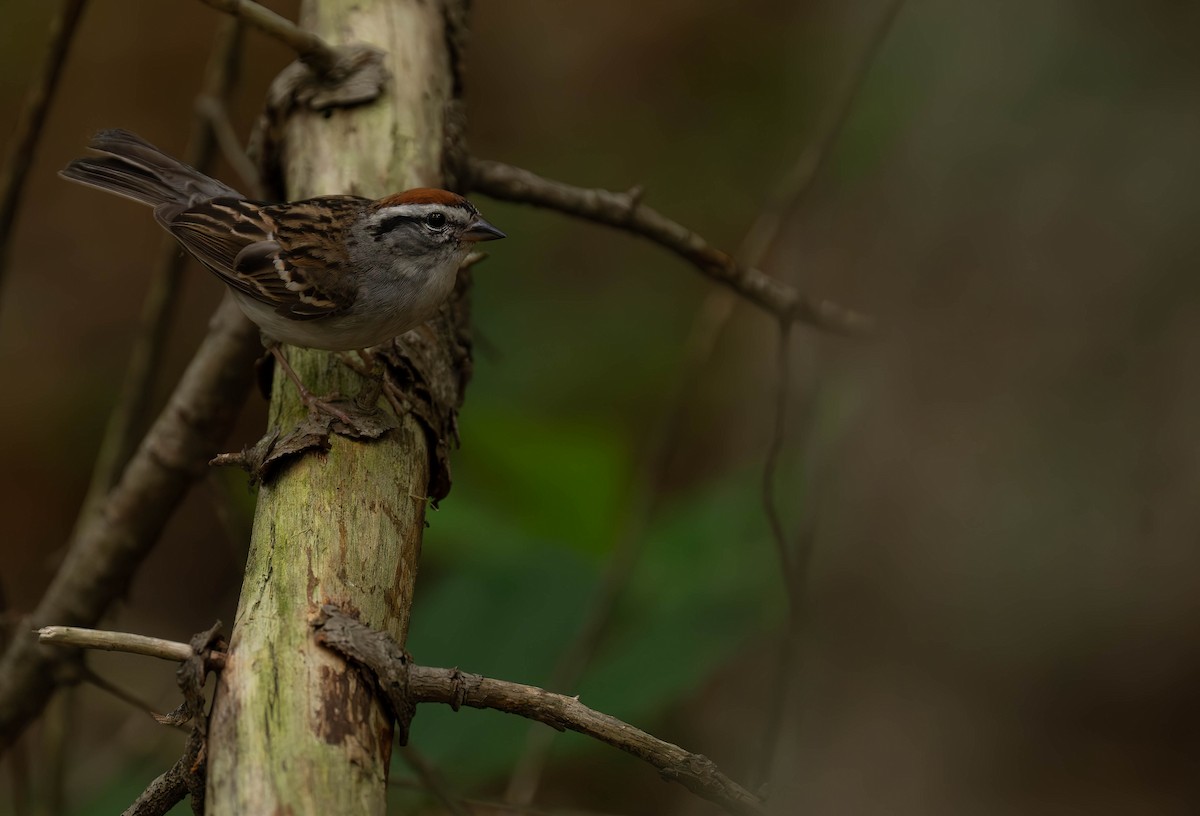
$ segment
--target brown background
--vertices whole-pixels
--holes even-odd
[[[1181,3],[1054,2],[998,4],[914,0],[905,6],[815,191],[788,219],[764,269],[875,315],[881,328],[872,342],[852,343],[796,332],[789,437],[780,491],[789,529],[815,529],[803,666],[773,784],[786,813],[1196,813],[1200,480],[1200,286],[1196,277],[1200,125],[1195,6]],[[475,151],[585,185],[648,187],[649,202],[732,250],[793,161],[879,12],[877,3],[669,2],[651,3],[477,2],[466,96]],[[587,589],[599,575],[651,415],[663,406],[705,283],[686,265],[624,235],[482,199],[483,212],[511,235],[479,270],[475,304],[482,356],[466,409],[457,483],[427,541],[426,640],[465,668],[488,670],[487,659],[433,610],[461,576],[523,562],[529,540],[569,556]],[[59,561],[122,370],[161,235],[144,209],[60,181],[53,175],[99,127],[125,126],[178,153],[218,16],[200,3],[94,1],[88,10],[33,167],[0,299],[1,575],[10,610],[29,609]],[[625,633],[652,631],[659,610],[676,603],[681,623],[640,655],[633,634],[614,636],[602,657],[639,666],[644,675],[598,672],[595,693],[619,714],[719,761],[738,779],[752,779],[782,601],[755,490],[769,432],[773,328],[760,313],[742,307],[681,419],[684,440],[659,490],[665,531],[647,541],[653,571],[622,619]],[[252,498],[235,476],[221,474],[192,492],[111,625],[179,639],[233,614]],[[67,790],[73,813],[114,813],[179,751],[178,737],[91,687],[72,698]],[[549,773],[544,803],[629,813],[709,811],[633,762],[569,741]],[[531,596],[526,569],[480,601],[469,630],[508,644],[513,679],[540,683],[571,633],[563,571],[549,568],[533,585],[543,602],[501,635],[487,631],[488,615]],[[41,50],[52,4],[10,2],[0,29],[0,120],[10,123]],[[428,745],[452,783],[479,796],[503,789],[503,765],[478,764],[480,719],[433,721],[465,733],[457,747]],[[197,269],[188,276],[158,393],[165,394],[195,345],[220,291]],[[270,78],[289,58],[279,46],[253,33],[233,118],[245,136]],[[170,667],[103,655],[92,665],[162,710],[175,705]],[[695,550],[724,553],[745,583],[702,608],[687,606],[716,580],[696,566]],[[257,439],[265,412],[253,397],[229,448]],[[472,527],[499,516],[512,522],[512,545]],[[673,672],[684,678],[644,706],[631,699]],[[516,728],[487,750],[512,758],[524,731]],[[593,455],[550,458],[562,439]],[[40,731],[25,746],[41,774]],[[565,616],[568,624],[543,632],[539,619]]]

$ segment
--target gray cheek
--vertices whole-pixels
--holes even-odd
[[[413,225],[402,229],[394,230],[389,236],[388,246],[396,254],[412,258],[425,258],[439,253],[447,245],[446,240],[449,236],[444,233],[432,233],[419,225]]]

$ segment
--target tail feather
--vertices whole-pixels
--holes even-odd
[[[124,130],[103,130],[90,141],[89,148],[108,155],[102,157],[81,159],[70,162],[59,174],[66,179],[108,191],[154,207],[165,204],[187,208],[200,201],[222,197],[242,198],[241,194],[166,154],[134,134]]]

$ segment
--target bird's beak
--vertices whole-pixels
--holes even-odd
[[[479,217],[472,222],[462,236],[462,240],[471,242],[475,242],[493,240],[505,238],[506,234],[492,225],[481,217]]]

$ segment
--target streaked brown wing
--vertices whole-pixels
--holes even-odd
[[[270,306],[283,316],[303,320],[335,314],[353,303],[355,291],[352,281],[345,280],[341,236],[326,236],[328,240],[316,241],[313,226],[318,223],[327,231],[335,220],[322,199],[288,205],[263,205],[240,199],[212,199],[161,220],[186,249],[232,288]],[[341,199],[329,199],[340,210]],[[328,251],[329,246],[340,248],[338,252]]]

